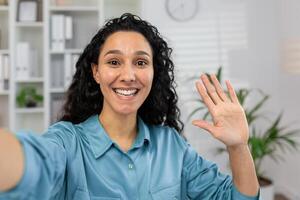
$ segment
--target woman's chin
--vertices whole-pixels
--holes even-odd
[[[116,112],[117,114],[125,116],[136,115],[137,111],[137,109],[133,109],[132,107],[128,108],[120,108],[116,110]]]

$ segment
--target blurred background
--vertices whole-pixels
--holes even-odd
[[[216,151],[224,147],[204,131],[199,130],[191,125],[192,119],[205,117],[206,110],[202,106],[194,86],[195,81],[201,73],[216,73],[221,66],[221,82],[229,78],[239,94],[251,122],[250,127],[252,153],[260,170],[260,175],[272,181],[272,188],[266,182],[267,190],[277,192],[277,198],[300,199],[300,153],[295,148],[300,141],[299,133],[300,125],[300,28],[299,24],[300,14],[300,0],[84,0],[0,0],[0,127],[13,131],[30,130],[41,135],[49,125],[55,122],[60,112],[65,93],[71,81],[76,61],[87,43],[106,20],[120,15],[125,12],[130,12],[138,15],[152,23],[157,28],[173,49],[173,59],[175,63],[177,90],[185,128],[184,133],[193,147],[204,157],[217,163],[222,171],[230,173],[226,154]]]

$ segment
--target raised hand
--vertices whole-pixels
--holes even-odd
[[[206,130],[211,133],[211,135],[222,142],[228,147],[243,145],[247,145],[249,136],[249,131],[246,117],[243,109],[239,102],[234,90],[232,86],[229,81],[226,81],[226,85],[229,93],[229,98],[225,93],[215,75],[210,76],[212,83],[209,80],[207,76],[203,74],[201,77],[202,82],[200,80],[196,82],[196,86],[199,93],[203,101],[207,107],[212,117],[212,122],[201,120],[194,120],[193,125],[197,126]]]

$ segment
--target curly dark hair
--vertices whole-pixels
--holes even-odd
[[[126,13],[121,16],[110,20],[99,30],[86,47],[76,63],[76,71],[73,77],[72,82],[66,94],[66,100],[64,104],[62,116],[58,121],[69,121],[75,124],[82,122],[92,115],[96,114],[100,114],[103,104],[103,95],[99,87],[98,83],[94,80],[92,70],[92,63],[98,64],[98,58],[103,44],[110,35],[118,31],[132,31],[140,33],[146,38],[152,48],[153,56],[154,76],[151,90],[147,98],[138,111],[138,115],[142,118],[145,123],[153,125],[167,125],[175,129],[181,134],[184,126],[180,118],[180,111],[177,105],[178,97],[175,90],[174,71],[174,65],[171,58],[172,49],[169,47],[156,28],[146,21],[135,15]]]

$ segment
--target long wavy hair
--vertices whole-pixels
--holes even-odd
[[[129,13],[125,13],[120,17],[109,20],[96,34],[85,48],[83,52],[80,56],[76,64],[76,71],[66,94],[66,100],[63,106],[63,111],[59,121],[69,121],[76,124],[84,121],[92,115],[101,113],[103,104],[103,95],[99,87],[98,83],[94,80],[92,70],[92,63],[98,64],[98,59],[103,44],[110,35],[118,31],[133,31],[142,34],[147,40],[152,48],[154,73],[152,87],[148,96],[144,102],[138,110],[138,115],[142,118],[145,123],[153,125],[167,125],[174,128],[181,134],[184,126],[180,118],[180,111],[177,105],[178,97],[175,90],[174,71],[174,65],[171,58],[172,49],[169,47],[156,28],[146,21],[135,15]]]

